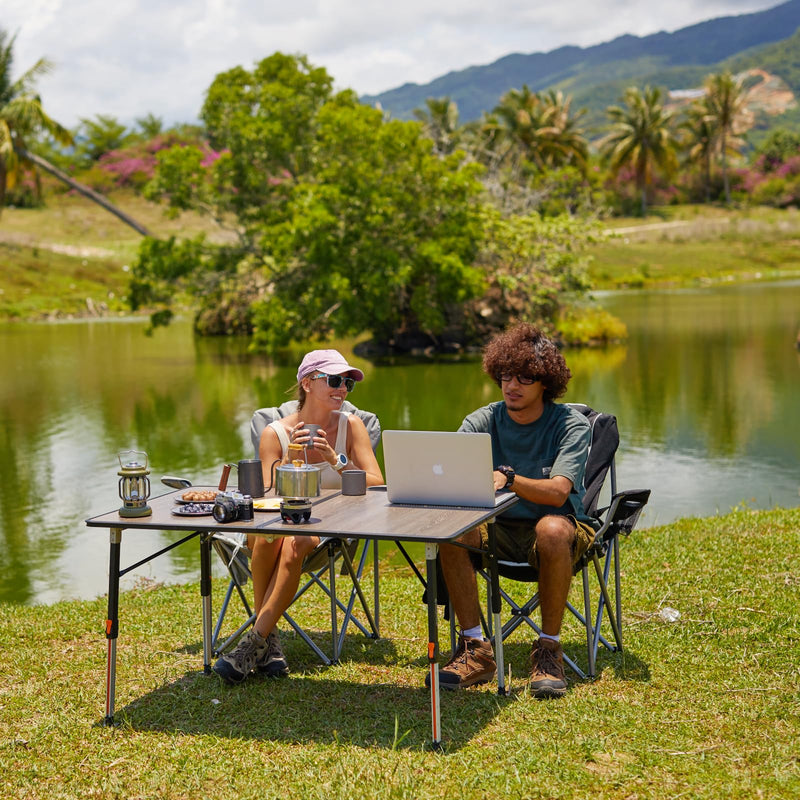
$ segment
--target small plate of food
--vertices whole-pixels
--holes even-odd
[[[213,504],[216,498],[217,490],[191,489],[186,489],[180,496],[175,498],[175,502],[181,504],[200,503],[209,504]]]
[[[210,503],[186,502],[186,503],[176,508],[172,508],[172,514],[179,516],[203,516],[212,515],[214,504]]]
[[[265,497],[263,498],[254,499],[253,506],[255,511],[276,511],[280,509],[281,497]]]

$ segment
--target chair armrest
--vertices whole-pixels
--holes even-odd
[[[618,534],[629,535],[635,527],[643,509],[649,500],[651,489],[637,489],[635,490],[625,490],[614,494],[608,507],[601,525],[596,534],[596,540],[601,542]]]

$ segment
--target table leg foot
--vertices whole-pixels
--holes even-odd
[[[437,741],[430,741],[429,746],[431,751],[439,753],[444,752],[443,744],[441,740]]]

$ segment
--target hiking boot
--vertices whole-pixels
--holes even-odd
[[[268,649],[267,640],[252,629],[240,640],[236,648],[228,654],[219,657],[213,667],[214,671],[230,684],[238,684],[245,680],[253,669],[258,661],[264,658]]]
[[[450,689],[466,688],[475,685],[486,683],[494,677],[496,669],[491,643],[481,638],[469,638],[459,634],[457,647],[449,662],[439,669],[439,680],[441,688]],[[425,686],[430,688],[430,675],[426,675]]]
[[[266,638],[267,647],[264,653],[257,658],[255,666],[257,672],[272,677],[282,677],[289,674],[289,667],[282,649],[277,629],[274,629]]]
[[[533,648],[530,659],[531,666],[529,684],[531,694],[537,698],[551,698],[563,696],[566,692],[566,684],[563,661],[563,651],[560,643],[551,639],[539,638]]]

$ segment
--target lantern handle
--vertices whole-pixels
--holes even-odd
[[[148,457],[146,452],[130,449],[128,450],[118,451],[118,458],[120,465],[120,467],[124,469],[127,465],[123,463],[123,456],[131,455],[134,456],[138,454],[144,456],[144,468],[147,468],[148,464]],[[134,461],[136,459],[131,459]]]

